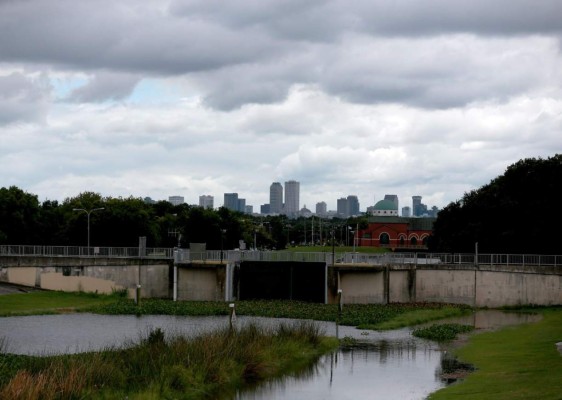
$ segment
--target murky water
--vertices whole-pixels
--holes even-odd
[[[360,342],[357,346],[341,348],[334,353],[324,356],[311,368],[297,375],[269,382],[235,394],[234,399],[381,399],[422,399],[447,383],[440,378],[442,351],[435,343],[413,337],[409,328],[385,332],[365,331],[349,327],[339,326],[338,337],[352,337]],[[0,338],[6,353],[42,355],[100,350],[106,348],[127,346],[138,341],[152,329],[159,328],[165,331],[167,336],[174,335],[192,336],[228,326],[228,317],[128,316],[114,316],[90,314],[68,314],[64,315],[29,316],[0,318]],[[484,311],[470,316],[448,321],[475,325],[478,330],[534,321],[538,317],[525,314],[510,314],[493,311]],[[270,326],[295,320],[248,317],[237,317],[237,325],[255,323]],[[317,322],[328,336],[336,336],[335,323]]]

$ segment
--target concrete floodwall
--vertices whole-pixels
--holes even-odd
[[[193,264],[189,264],[178,268],[178,290],[177,295],[178,300],[201,301],[220,301],[225,299],[225,266],[208,266]]]
[[[475,272],[470,270],[450,269],[425,268],[416,270],[416,293],[415,300],[419,302],[435,302],[475,305]]]
[[[558,305],[562,304],[562,275],[514,272],[477,271],[476,302],[476,306],[481,307],[494,307],[528,305]]]
[[[32,261],[30,266],[0,266],[0,281],[5,282],[50,290],[96,292],[109,294],[114,290],[128,289],[129,293],[134,293],[140,278],[141,290],[141,297],[169,298],[171,292],[170,277],[170,267],[168,262],[139,261],[135,259],[133,262],[115,261],[116,266],[97,260],[98,265],[88,265],[82,260],[78,263],[73,263],[67,259],[67,265],[55,265],[51,262],[45,262],[46,266],[40,266],[36,259]],[[19,260],[19,265],[25,265],[25,260]]]
[[[355,271],[339,271],[339,287],[342,291],[342,301],[346,304],[380,304],[385,303],[384,277],[385,271],[374,272],[376,271]]]

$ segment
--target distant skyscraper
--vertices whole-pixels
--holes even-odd
[[[337,200],[337,213],[339,217],[341,217],[345,218],[349,216],[349,208],[348,199],[343,197]]]
[[[224,207],[230,210],[234,211],[238,211],[239,209],[239,204],[238,193],[224,193]]]
[[[348,207],[348,216],[356,216],[360,214],[360,207],[358,199],[358,197],[354,195],[350,195],[347,197]]]
[[[323,202],[318,202],[316,205],[316,215],[321,216],[323,216],[327,214],[327,205],[326,203],[322,201]]]
[[[251,205],[246,205],[245,208],[245,213],[248,214],[253,214],[253,206]]]
[[[169,200],[168,201],[175,206],[179,205],[184,203],[184,197],[182,196],[169,196]]]
[[[240,198],[238,200],[238,204],[237,211],[245,213],[246,211],[246,199]]]
[[[284,214],[290,216],[294,216],[298,214],[300,210],[300,183],[291,179],[290,181],[285,182],[285,195]]]
[[[270,208],[270,204],[264,204],[260,206],[260,213],[266,215],[271,213]]]
[[[208,209],[213,209],[214,207],[214,197],[209,195],[203,195],[199,196],[199,206]]]
[[[397,211],[399,208],[399,203],[398,196],[396,195],[390,194],[386,194],[384,198],[384,200],[388,200],[393,202],[395,205]]]
[[[273,182],[270,187],[270,213],[275,214],[281,214],[283,210],[283,186],[278,182]]]
[[[411,211],[410,207],[406,206],[402,208],[402,217],[411,217]]]
[[[422,205],[421,200],[422,202],[422,196],[412,196],[412,208],[413,216],[417,217],[422,215]]]

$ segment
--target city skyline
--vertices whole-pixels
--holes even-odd
[[[198,195],[213,195],[218,204],[224,193],[236,192],[257,210],[269,201],[268,185],[293,179],[301,183],[300,204],[312,209],[318,201],[327,201],[329,209],[336,209],[336,201],[343,196],[357,195],[363,208],[391,193],[404,200],[421,193],[426,204],[441,208],[502,174],[509,165],[527,157],[549,157],[562,148],[562,21],[561,1],[504,0],[457,2],[434,0],[285,2],[276,0],[266,3],[252,1],[222,2],[159,0],[148,2],[125,0],[115,2],[52,0],[0,1],[0,187],[16,186],[38,196],[40,200],[63,200],[88,190],[106,196],[166,199],[171,195],[182,195],[189,204],[198,204]]]

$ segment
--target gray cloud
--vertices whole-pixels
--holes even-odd
[[[76,89],[70,94],[69,99],[78,102],[98,102],[108,100],[120,100],[129,96],[132,92],[139,81],[141,77],[131,75],[103,72],[99,72],[86,85]]]
[[[5,76],[0,76],[0,125],[15,122],[40,122],[44,120],[48,107],[50,95],[49,87],[41,79],[31,80],[21,73],[12,73]]]

